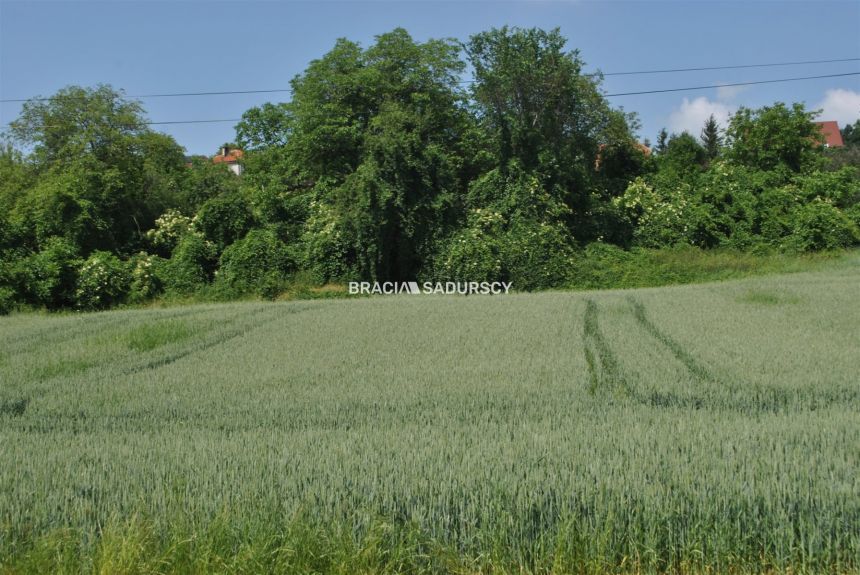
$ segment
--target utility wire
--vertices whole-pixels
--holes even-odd
[[[763,64],[754,64],[727,66],[698,67],[656,70],[621,72],[614,72],[604,73],[603,76],[639,75],[702,71],[754,68],[818,64],[844,62],[860,61],[860,58],[846,58],[844,59],[819,60],[790,62]]]
[[[144,122],[144,124],[149,125],[161,125],[184,124],[194,124],[215,123],[234,122],[238,122],[242,119],[205,119],[203,120],[172,121],[166,121]]]
[[[650,94],[696,90],[727,87],[752,85],[785,82],[850,76],[859,76],[860,72],[851,72],[846,73],[800,77],[777,79],[743,82],[719,84],[720,85],[712,85],[689,87],[652,90],[608,94],[604,94],[604,97],[611,97]]]
[[[699,71],[740,69],[819,64],[860,61],[860,58],[844,58],[840,59],[802,61],[761,64],[749,64],[739,65],[651,70],[584,74],[584,76],[591,77],[602,75],[607,76],[638,75],[673,73]],[[291,92],[291,88],[278,88],[274,89],[250,90],[213,91],[166,93],[157,93],[126,96],[127,98],[138,99],[211,96],[261,94],[272,93],[284,93]],[[48,101],[50,97],[36,97],[27,99],[0,99],[0,103],[20,103],[30,101]],[[457,83],[464,84],[471,84],[476,80],[464,80]]]
[[[723,84],[651,90],[631,92],[615,93],[611,93],[603,94],[604,97],[613,97],[687,91],[717,88],[777,83],[839,77],[856,76],[860,76],[860,71],[844,73],[801,77],[730,83]],[[143,122],[146,125],[169,125],[238,122],[242,119],[203,119],[197,120],[155,121]]]

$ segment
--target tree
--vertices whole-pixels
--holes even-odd
[[[62,89],[48,99],[33,99],[24,103],[19,117],[10,124],[10,134],[14,140],[33,147],[33,162],[42,169],[47,169],[59,162],[68,161],[82,155],[89,155],[101,162],[113,165],[123,162],[135,148],[135,137],[147,132],[142,106],[138,102],[125,99],[121,94],[105,84],[92,89],[73,86]]]
[[[481,125],[491,143],[494,162],[503,175],[510,170],[519,169],[538,178],[544,191],[570,208],[565,223],[578,239],[586,241],[600,234],[593,217],[593,194],[600,198],[615,181],[626,180],[638,170],[636,143],[631,134],[632,116],[611,109],[598,89],[600,78],[582,74],[583,63],[577,50],[565,51],[566,40],[557,29],[550,31],[504,27],[473,35],[466,46],[466,53],[474,71],[473,97]]]
[[[190,165],[190,169],[186,170],[186,176],[184,185],[178,197],[178,207],[182,213],[189,215],[196,213],[205,202],[213,198],[223,195],[232,195],[238,193],[240,182],[234,173],[233,174],[225,164],[216,164],[207,156],[193,157]]]
[[[261,106],[252,108],[243,113],[242,118],[236,127],[237,140],[238,144],[246,153],[252,151],[283,146],[287,143],[291,131],[293,119],[289,103],[272,104],[267,102]]]
[[[853,124],[848,124],[841,130],[844,146],[860,146],[860,118]]]
[[[681,175],[688,175],[700,172],[707,161],[707,151],[695,138],[687,132],[683,132],[679,135],[673,134],[669,139],[664,152],[660,156],[660,165]]]
[[[657,141],[655,149],[655,154],[663,154],[666,150],[669,135],[666,129],[662,128],[658,134]]]
[[[795,104],[790,108],[781,102],[755,110],[740,108],[731,119],[726,134],[728,146],[726,153],[727,159],[745,166],[764,171],[785,171],[792,173],[811,171],[822,165],[823,157],[820,151],[823,137],[819,128],[813,121],[818,112],[807,112],[802,104]]]
[[[153,225],[154,220],[174,199],[183,183],[184,175],[182,149],[168,136],[154,133],[148,128],[139,103],[127,100],[111,87],[102,85],[95,88],[67,87],[46,99],[36,99],[26,102],[19,117],[10,124],[10,134],[15,141],[32,150],[28,158],[35,177],[32,187],[16,201],[12,211],[25,231],[21,240],[29,249],[38,249],[49,237],[62,236],[75,243],[84,257],[95,250],[131,253],[141,245],[143,232]]]
[[[470,153],[471,123],[458,82],[465,65],[458,57],[459,46],[452,41],[432,40],[418,44],[401,28],[377,37],[375,44],[365,50],[353,42],[339,40],[332,51],[312,63],[304,74],[293,80],[292,126],[286,145],[288,162],[296,167],[295,184],[313,188],[305,235],[308,262],[323,276],[343,274],[381,280],[412,279],[433,251],[433,245],[455,221],[452,212],[466,175],[466,155]]]
[[[710,160],[716,159],[719,154],[722,139],[719,133],[719,125],[712,113],[706,121],[700,137],[701,141],[705,148],[707,158]]]

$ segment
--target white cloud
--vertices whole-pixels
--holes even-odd
[[[822,109],[823,111],[818,117],[819,120],[836,120],[841,128],[848,124],[853,124],[860,116],[860,93],[851,90],[839,89],[835,89],[826,91],[824,99],[811,109]]]
[[[673,111],[669,117],[669,131],[677,133],[686,131],[695,136],[699,136],[706,120],[712,113],[722,129],[726,127],[729,119],[734,110],[732,106],[724,103],[710,100],[706,97],[701,97],[691,100],[684,98],[679,108]]]
[[[726,101],[734,99],[738,95],[743,92],[749,89],[749,86],[721,86],[717,88],[717,99],[722,101]]]

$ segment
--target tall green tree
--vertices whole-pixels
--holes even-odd
[[[417,271],[455,219],[453,213],[468,172],[467,156],[474,153],[472,125],[458,81],[465,65],[459,57],[459,45],[447,40],[414,41],[404,29],[377,36],[375,43],[366,49],[346,40],[339,40],[332,51],[310,65],[305,73],[293,80],[292,125],[286,144],[288,162],[296,166],[295,179],[314,190],[305,235],[308,261],[323,276],[348,275],[371,279],[407,279],[416,277]]]
[[[466,46],[466,51],[475,76],[472,95],[482,127],[488,135],[497,168],[504,175],[514,164],[528,174],[534,174],[546,192],[570,208],[567,224],[579,240],[588,240],[598,234],[592,215],[592,200],[603,192],[606,182],[628,177],[637,146],[631,134],[630,116],[611,109],[599,90],[600,77],[582,74],[583,62],[577,50],[565,50],[566,41],[558,29],[550,31],[504,27],[473,35]]]
[[[722,139],[719,129],[719,125],[712,113],[705,123],[700,136],[700,139],[705,149],[707,158],[710,160],[716,159],[719,155]]]
[[[817,111],[807,111],[803,105],[797,103],[789,107],[781,102],[754,110],[747,108],[740,108],[731,119],[726,132],[727,146],[726,155],[729,160],[751,168],[766,171],[783,171],[788,174],[809,171],[821,167],[824,160],[820,150],[823,139],[820,129],[813,121]]]
[[[701,172],[707,162],[707,151],[696,138],[687,132],[683,132],[679,134],[673,134],[669,139],[665,150],[659,157],[661,167],[682,176],[687,176]]]
[[[93,250],[128,252],[140,246],[143,231],[151,227],[154,220],[172,201],[184,178],[182,149],[168,136],[154,133],[148,128],[140,104],[127,99],[119,92],[105,85],[94,88],[67,87],[46,99],[35,99],[25,103],[19,118],[11,123],[9,132],[14,141],[31,150],[28,159],[36,176],[33,188],[14,206],[15,217],[24,222],[30,247],[36,249],[52,236],[62,236],[73,242],[85,256]]]
[[[853,124],[848,124],[841,130],[844,146],[860,146],[860,118]]]
[[[665,153],[668,142],[669,135],[666,128],[662,128],[658,134],[656,145],[654,150],[656,154],[660,154]]]

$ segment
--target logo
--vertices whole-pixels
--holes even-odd
[[[439,294],[454,295],[493,295],[508,294],[513,282],[425,282],[421,284],[417,282],[349,282],[349,295],[396,295],[400,294],[423,295]]]

